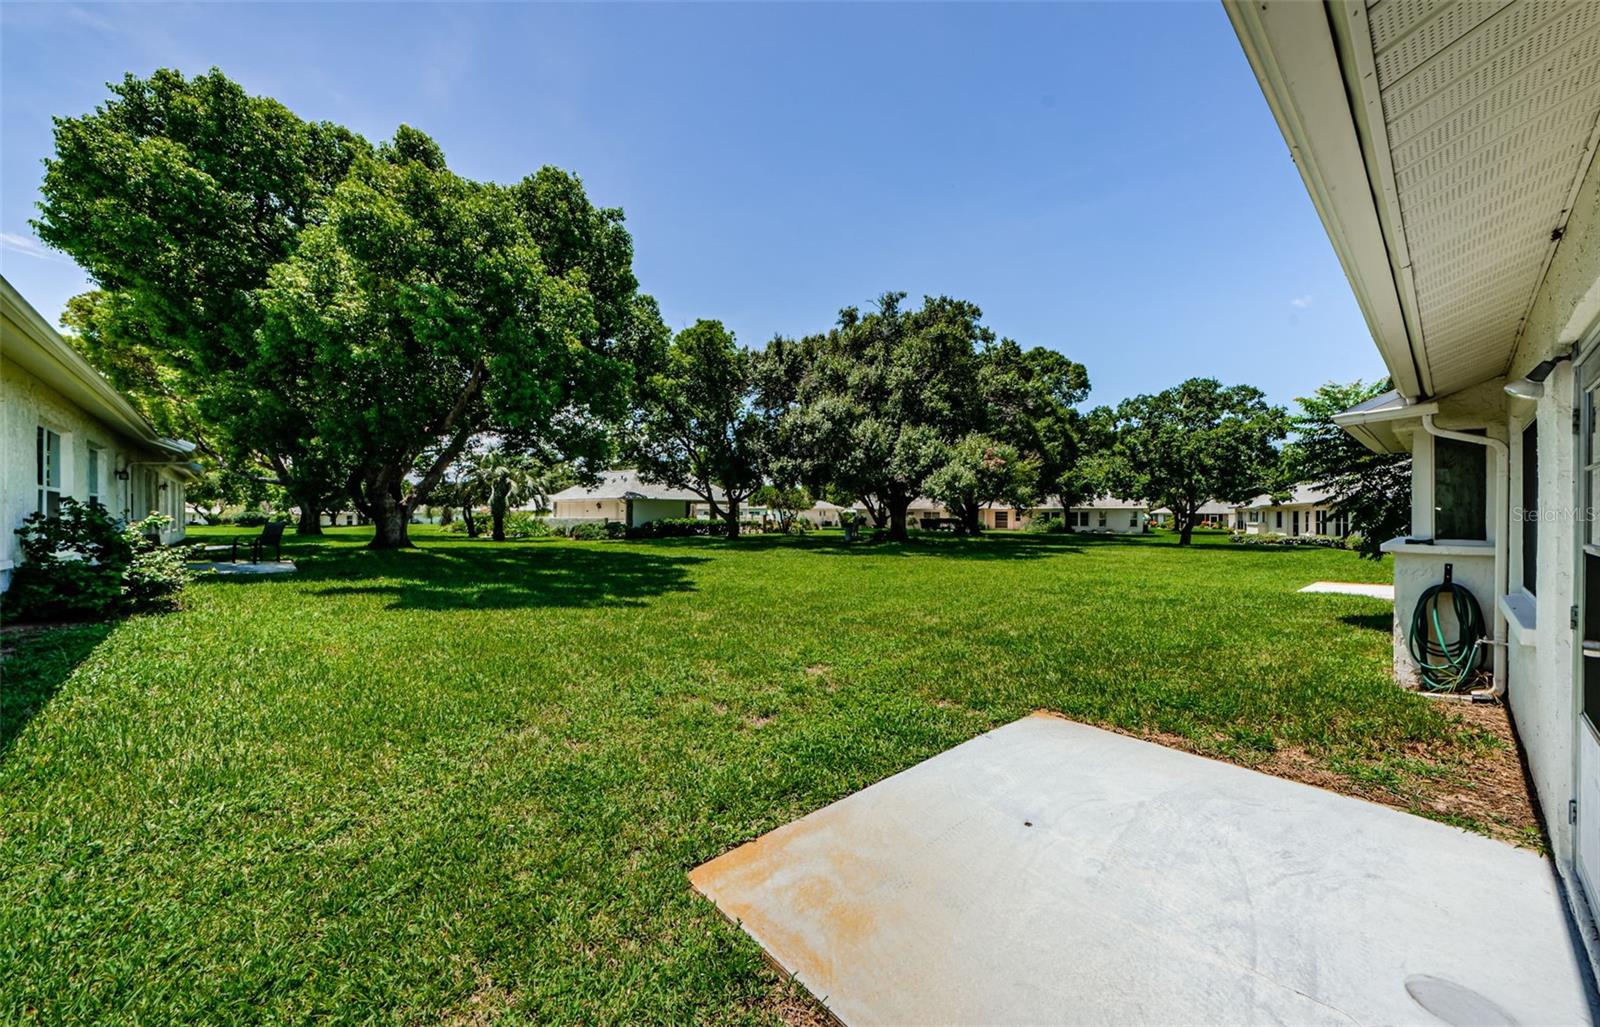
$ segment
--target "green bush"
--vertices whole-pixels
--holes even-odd
[[[627,537],[636,539],[708,536],[727,536],[727,526],[725,521],[693,518],[663,518],[627,529]]]
[[[622,536],[626,528],[619,522],[586,521],[573,524],[567,527],[563,533],[569,538],[580,541],[600,541]]]
[[[270,522],[279,522],[288,523],[291,519],[288,513],[282,512],[276,512],[269,514],[253,509],[248,509],[230,517],[225,516],[218,519],[218,523],[229,523],[242,527],[258,527],[263,526]]]
[[[119,524],[100,507],[64,498],[58,515],[31,514],[17,530],[24,560],[14,572],[10,588],[5,597],[7,619],[83,619],[176,606],[177,597],[190,577],[180,550],[162,546],[153,538],[171,519],[158,514],[130,524]]]
[[[1024,532],[1045,534],[1052,533],[1066,533],[1071,530],[1062,518],[1054,516],[1042,516],[1030,519],[1024,527]]]
[[[1361,542],[1361,536],[1355,534],[1343,538],[1327,536],[1309,535],[1291,536],[1268,532],[1252,534],[1234,530],[1230,535],[1230,542],[1247,545],[1291,547],[1347,549],[1358,549]]]
[[[553,532],[545,516],[529,511],[511,511],[506,516],[504,526],[507,538],[532,538],[549,536]]]

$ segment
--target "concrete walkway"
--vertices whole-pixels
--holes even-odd
[[[251,563],[243,562],[234,563],[226,562],[198,562],[189,564],[190,569],[198,573],[212,572],[224,576],[257,576],[293,573],[297,569],[293,561],[267,561]]]
[[[1393,602],[1394,598],[1394,588],[1392,584],[1350,583],[1340,582],[1317,581],[1297,591],[1304,593],[1323,593],[1359,595],[1382,599]]]
[[[691,882],[848,1024],[1357,1023],[1591,1023],[1590,988],[1550,866],[1530,852],[1388,808],[1055,718],[1035,715],[995,730],[706,863],[691,873]]]

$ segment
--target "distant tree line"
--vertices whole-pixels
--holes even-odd
[[[905,539],[909,504],[924,494],[944,504],[965,531],[977,531],[985,504],[1063,509],[1100,490],[1170,507],[1185,545],[1207,498],[1243,500],[1282,479],[1288,415],[1252,388],[1203,379],[1081,413],[1090,385],[1086,367],[1053,349],[996,337],[974,303],[940,295],[909,306],[904,293],[884,293],[867,309],[846,305],[831,328],[747,349],[718,321],[702,320],[673,335],[632,274],[632,243],[619,209],[595,207],[574,175],[546,166],[511,186],[473,181],[452,171],[434,140],[407,125],[378,145],[334,123],[303,121],[274,99],[251,96],[217,70],[191,78],[163,69],[145,80],[128,75],[92,114],[55,119],[55,153],[46,163],[37,233],[81,264],[98,288],[71,301],[64,319],[80,349],[164,431],[198,440],[211,468],[193,498],[212,506],[278,489],[301,513],[299,532],[320,532],[320,513],[353,506],[374,523],[374,548],[409,546],[407,524],[422,505],[487,509],[497,539],[511,506],[540,499],[618,459],[652,478],[697,493],[733,537],[752,496],[790,514],[817,498],[862,505],[883,536]],[[1340,481],[1349,445],[1331,456],[1315,412],[1300,445],[1285,450],[1308,472]]]

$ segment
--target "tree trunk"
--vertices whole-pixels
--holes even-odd
[[[301,497],[297,502],[299,513],[295,531],[297,535],[322,535],[323,531],[320,522],[320,511],[318,505],[314,500],[307,497]]]
[[[469,503],[462,506],[462,515],[464,524],[469,538],[475,538],[479,534],[478,529],[475,519],[472,505]]]
[[[727,504],[725,514],[725,522],[727,526],[727,536],[730,540],[738,538],[740,530],[739,513],[739,505],[737,501],[731,499]]]
[[[505,522],[509,497],[498,488],[491,494],[490,512],[491,516],[491,541],[502,542],[506,541],[505,528]]]
[[[970,503],[962,510],[965,532],[975,536],[981,532],[981,507],[976,503]]]
[[[889,528],[888,539],[896,541],[908,541],[907,520],[907,512],[910,502],[910,497],[902,499],[898,498],[891,499],[888,504],[889,520]]]
[[[408,534],[410,507],[402,501],[398,487],[372,489],[369,501],[375,533],[369,549],[391,549],[408,548],[412,546]]]
[[[1185,513],[1179,513],[1175,511],[1174,515],[1178,522],[1180,536],[1179,546],[1190,546],[1194,524],[1193,515]]]

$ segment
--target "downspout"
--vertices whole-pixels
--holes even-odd
[[[1506,443],[1494,438],[1443,429],[1435,426],[1432,413],[1422,416],[1422,427],[1431,436],[1486,446],[1498,456],[1500,481],[1497,487],[1493,520],[1495,526],[1494,551],[1494,577],[1496,594],[1489,599],[1494,610],[1493,667],[1493,683],[1490,689],[1473,692],[1474,696],[1485,695],[1498,700],[1505,695],[1508,634],[1507,621],[1499,601],[1508,591],[1509,449]]]

